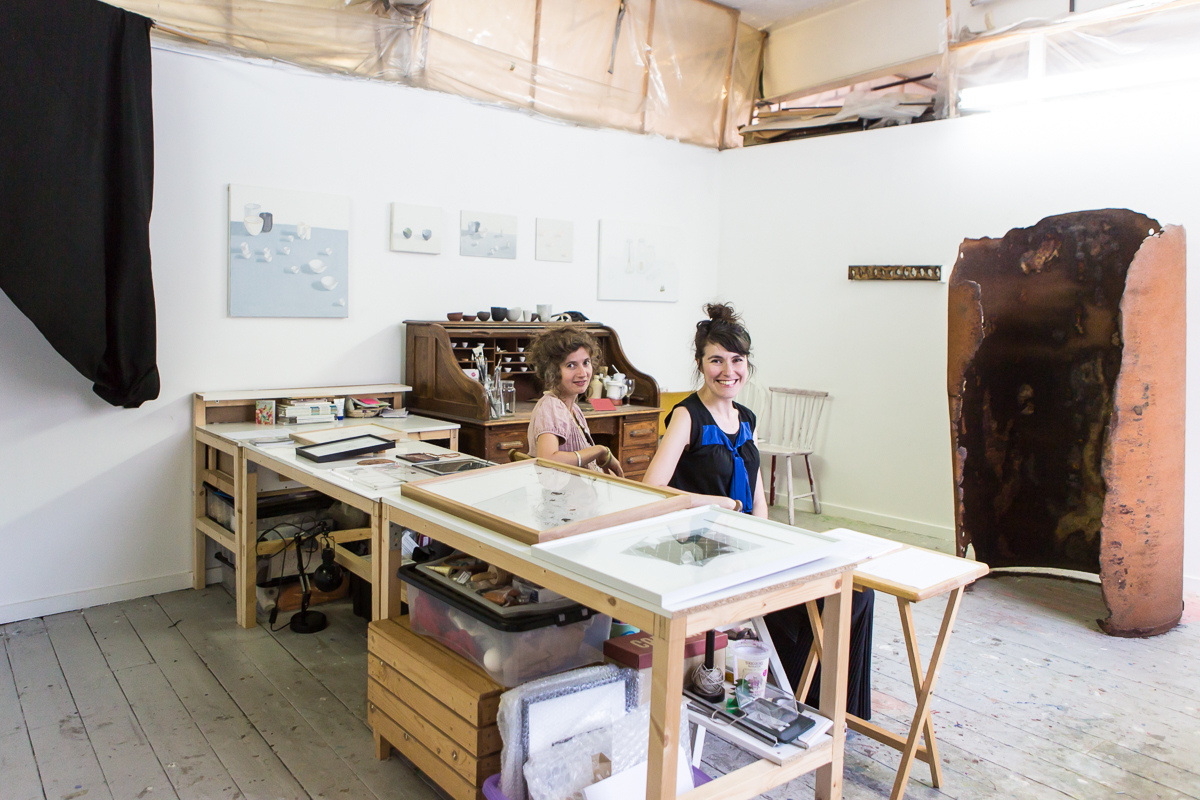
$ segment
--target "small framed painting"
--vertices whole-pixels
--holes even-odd
[[[550,541],[686,508],[692,502],[687,494],[665,487],[653,487],[622,478],[542,459],[530,459],[470,472],[408,483],[401,488],[401,495],[528,544]]]
[[[615,589],[620,589],[664,608],[681,608],[691,600],[723,591],[754,580],[815,561],[841,551],[841,539],[711,506],[707,506],[582,534],[564,540],[539,543],[530,549],[534,559],[585,575]]]
[[[391,203],[391,228],[390,247],[391,251],[433,254],[441,254],[442,209],[438,207]]]

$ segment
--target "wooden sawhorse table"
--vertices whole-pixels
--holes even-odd
[[[578,574],[552,568],[532,557],[530,546],[392,492],[383,497],[386,520],[435,539],[653,634],[647,800],[675,800],[677,759],[679,751],[685,639],[691,635],[817,599],[826,597],[825,639],[829,674],[833,679],[822,683],[819,711],[834,722],[826,738],[793,761],[780,766],[763,758],[687,793],[679,800],[747,800],[815,769],[817,800],[837,800],[842,794],[852,566],[858,559],[845,556],[838,566],[800,578],[781,578],[777,585],[768,585],[706,605],[676,610],[667,610]],[[375,731],[377,754],[389,752],[388,744]],[[387,568],[386,578],[398,582],[393,568]]]
[[[854,588],[867,588],[896,597],[916,696],[916,708],[907,738],[847,712],[846,719],[850,729],[900,751],[902,755],[889,800],[902,800],[915,759],[930,765],[932,785],[941,787],[942,776],[931,716],[932,694],[965,587],[989,572],[986,564],[914,547],[905,548],[859,565],[854,571]],[[924,670],[920,658],[911,604],[942,595],[950,593],[929,665]],[[823,655],[821,618],[814,601],[806,604],[814,635],[814,640],[795,695],[801,699],[808,695],[817,664]]]

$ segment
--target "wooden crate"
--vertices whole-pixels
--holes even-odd
[[[376,737],[378,758],[387,758],[393,746],[456,800],[481,800],[483,781],[500,770],[501,737],[495,721],[503,686],[492,680],[482,669],[434,641],[416,635],[410,630],[407,616],[370,622],[368,633],[368,722]]]

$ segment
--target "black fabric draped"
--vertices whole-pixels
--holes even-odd
[[[94,0],[4,0],[0,13],[0,223],[0,287],[71,365],[94,383],[94,391],[110,404],[133,407],[157,397],[160,389],[156,358],[156,324],[149,244],[153,172],[153,145],[149,19]]]

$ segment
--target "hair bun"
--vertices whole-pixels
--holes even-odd
[[[732,305],[728,303],[711,303],[704,306],[704,311],[712,322],[721,322],[733,325],[741,325],[740,316],[736,313]]]

